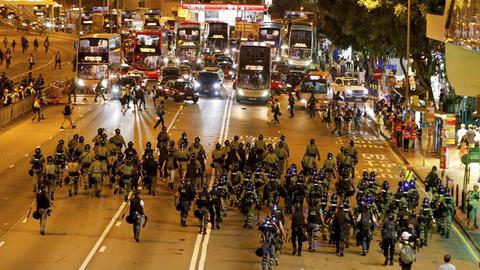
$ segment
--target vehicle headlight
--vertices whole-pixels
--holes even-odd
[[[292,85],[290,84],[286,84],[287,87],[292,87]]]
[[[214,86],[214,88],[219,88],[220,87],[220,83],[216,83],[212,86]]]
[[[185,74],[184,73],[183,78],[187,80],[188,79],[191,77],[187,74]]]
[[[264,90],[262,93],[262,97],[264,97],[268,96],[269,92],[270,91]]]
[[[237,50],[238,49],[234,48],[233,47],[232,52],[236,52]]]
[[[200,83],[196,81],[194,83],[194,87],[196,88],[200,87]]]
[[[163,60],[164,63],[167,64],[168,64],[169,59],[167,58],[169,57],[164,57]]]
[[[229,71],[228,73],[229,75],[233,75],[233,71]]]
[[[306,66],[309,66],[311,63],[311,61],[309,60],[306,62]]]
[[[364,94],[367,95],[368,95],[368,89],[364,89]]]
[[[244,96],[245,94],[243,90],[238,90],[237,92],[240,96]]]
[[[176,58],[175,59],[175,63],[178,63],[176,64],[180,63],[180,59]]]
[[[351,89],[347,89],[346,91],[347,95],[351,95],[352,94],[352,90]]]
[[[280,61],[281,60],[280,56],[276,56],[275,60],[276,58],[276,61]]]
[[[233,68],[237,68],[237,64],[233,64],[232,66]]]
[[[199,96],[200,95],[199,92],[194,92],[195,97],[196,96]]]
[[[305,99],[301,99],[300,102],[306,104],[307,102],[307,100]]]
[[[82,79],[77,79],[77,85],[83,87],[85,86],[85,81]]]
[[[185,95],[185,93],[184,92],[180,92],[179,95]]]
[[[201,58],[197,58],[196,62],[197,64],[201,64],[202,62]]]
[[[293,65],[293,60],[288,60],[288,64]]]
[[[224,53],[226,54],[230,54],[230,50],[228,49],[226,49]]]
[[[119,87],[116,85],[112,87],[112,93],[119,93],[120,91]]]

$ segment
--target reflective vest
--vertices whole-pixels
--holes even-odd
[[[410,131],[410,139],[415,140],[416,140],[417,136],[417,130],[416,128],[412,128]]]

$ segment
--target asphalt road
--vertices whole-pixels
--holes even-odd
[[[81,134],[90,142],[99,127],[105,127],[110,135],[116,128],[120,128],[126,139],[134,141],[137,149],[143,149],[146,142],[150,140],[154,143],[158,131],[151,128],[156,120],[152,110],[134,113],[130,110],[125,117],[120,114],[120,103],[114,102],[103,105],[84,105],[77,108],[78,127],[74,130],[59,131],[60,107],[48,109],[51,115],[46,122],[32,124],[28,120],[0,134],[0,147],[9,147],[8,152],[1,150],[0,187],[0,269],[220,269],[260,269],[260,259],[253,254],[260,240],[259,230],[242,228],[243,219],[237,209],[230,209],[220,230],[211,230],[207,236],[197,235],[198,223],[191,213],[185,229],[179,226],[179,215],[174,206],[173,195],[164,182],[159,181],[157,197],[142,194],[149,219],[147,226],[141,230],[140,243],[133,241],[132,227],[119,217],[125,207],[121,195],[113,195],[113,191],[105,186],[102,198],[96,199],[91,192],[83,192],[70,199],[65,187],[56,190],[52,216],[47,220],[47,236],[41,236],[38,232],[38,222],[32,219],[24,220],[33,198],[31,179],[27,174],[29,157],[37,144],[47,153],[52,153],[57,140],[71,137],[74,132]],[[168,112],[166,120],[171,136],[177,140],[183,131],[187,131],[190,141],[197,135],[210,155],[215,143],[238,134],[243,141],[248,141],[262,133],[268,141],[275,141],[281,133],[285,135],[292,155],[290,161],[299,164],[309,138],[315,138],[323,160],[329,152],[337,153],[341,145],[346,145],[351,138],[357,141],[360,157],[357,176],[364,170],[374,170],[379,172],[379,180],[387,180],[395,187],[402,163],[385,142],[371,135],[371,129],[365,125],[360,133],[347,137],[333,137],[318,116],[310,120],[304,111],[297,111],[296,116],[289,120],[286,111],[286,97],[282,97],[283,113],[278,126],[266,122],[266,108],[261,105],[249,105],[237,104],[232,97],[231,89],[228,85],[222,98],[201,98],[198,104],[181,104],[167,101]],[[377,243],[380,234],[377,228],[370,255],[364,257],[360,256],[361,248],[355,247],[353,238],[344,258],[336,258],[333,247],[324,241],[318,252],[310,253],[304,249],[304,257],[290,256],[291,247],[286,244],[277,269],[379,269],[384,262]],[[472,255],[467,244],[454,229],[450,239],[446,240],[434,235],[428,246],[421,250],[414,268],[423,269],[436,269],[442,260],[443,254],[450,252],[458,269],[473,269],[477,266],[478,254]],[[287,217],[287,229],[290,222]]]
[[[5,47],[3,41],[6,36],[8,40],[8,46],[12,51],[11,42],[16,39],[17,46],[12,54],[12,61],[9,69],[6,68],[5,62],[0,67],[0,72],[5,72],[7,76],[17,82],[30,72],[28,62],[28,58],[31,52],[34,56],[36,61],[32,71],[35,78],[40,74],[45,78],[47,84],[56,80],[63,79],[73,76],[71,60],[72,62],[74,55],[73,48],[74,36],[60,33],[48,33],[44,36],[37,33],[20,31],[13,31],[10,29],[0,28],[0,48],[5,52]],[[54,55],[59,50],[62,61],[62,70],[54,69]],[[25,36],[29,41],[29,49],[24,53],[22,53],[21,42],[21,36]],[[48,35],[50,43],[49,51],[45,52],[43,45],[46,35]],[[39,42],[39,47],[37,51],[34,51],[33,42],[36,37]]]

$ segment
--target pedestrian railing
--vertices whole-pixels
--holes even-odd
[[[26,113],[31,112],[33,109],[34,96],[28,96],[21,100],[8,106],[1,108],[0,109],[0,125],[4,125],[18,118]]]

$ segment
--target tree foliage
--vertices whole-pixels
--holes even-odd
[[[401,59],[406,59],[407,17],[407,0],[320,0],[318,5],[308,7],[319,13],[319,28],[335,45],[341,48],[352,46],[354,50],[361,51],[372,58],[380,58],[397,57]],[[443,44],[426,38],[426,14],[430,4],[433,0],[411,0],[411,36],[410,57],[412,61],[412,66],[423,89],[431,92],[430,77],[437,72],[438,62],[437,52],[443,50]]]

